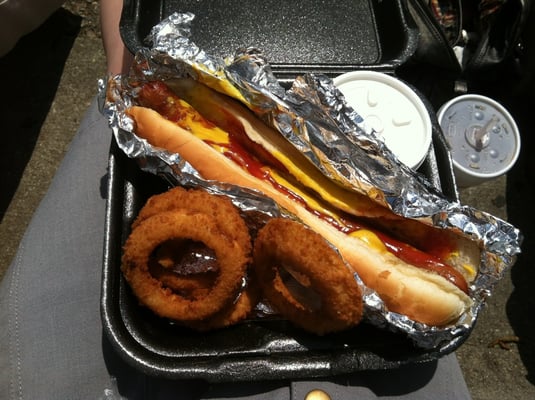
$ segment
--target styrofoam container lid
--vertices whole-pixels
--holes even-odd
[[[367,125],[372,127],[378,136],[400,161],[411,168],[416,169],[422,164],[428,153],[432,138],[432,122],[428,111],[421,98],[406,84],[400,80],[384,73],[373,71],[352,71],[336,77],[333,81],[335,85],[343,94],[347,102],[364,120]]]

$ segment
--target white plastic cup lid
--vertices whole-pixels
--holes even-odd
[[[411,168],[417,169],[425,159],[428,153],[432,138],[432,125],[428,110],[419,96],[407,85],[398,79],[384,73],[373,71],[352,71],[334,78],[333,82],[345,97],[346,101],[364,120],[367,125],[374,129],[377,135],[400,161]]]
[[[503,175],[514,165],[519,155],[521,144],[519,129],[510,113],[499,103],[488,97],[475,94],[467,94],[453,98],[442,106],[437,113],[439,123],[446,139],[451,149],[453,164],[457,179],[461,186],[468,186]]]

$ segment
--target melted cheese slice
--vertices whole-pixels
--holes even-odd
[[[252,166],[245,162],[239,164],[242,169],[255,168],[263,171],[264,180],[272,182],[275,187],[284,188],[283,194],[293,197],[298,201],[302,201],[305,206],[323,219],[328,220],[340,230],[349,233],[355,231],[356,227],[344,221],[334,207],[312,196],[300,187],[300,185],[288,179],[276,170],[264,165],[257,161],[257,165]],[[236,161],[241,157],[240,152],[233,154],[232,143],[229,133],[205,120],[197,114],[197,110],[183,100],[179,100],[179,104],[181,111],[180,115],[182,119],[176,123],[183,127],[185,127],[194,135],[222,154]],[[358,238],[365,239],[367,243],[374,244],[374,247],[384,248],[384,246],[381,242],[381,247],[376,244],[381,241],[373,232],[359,228]],[[287,165],[293,169],[295,174],[306,175],[300,170],[294,164],[288,160]]]
[[[174,79],[166,82],[180,97],[184,99],[199,113],[206,116],[216,124],[226,130],[238,129],[244,133],[248,139],[264,148],[267,152],[280,162],[298,182],[315,192],[326,202],[343,211],[356,216],[398,218],[389,210],[362,194],[352,190],[348,190],[327,177],[278,132],[261,121],[242,105],[223,95],[193,80],[187,79]]]

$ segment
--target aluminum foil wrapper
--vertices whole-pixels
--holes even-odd
[[[382,301],[373,290],[364,287],[365,317],[371,323],[385,329],[402,332],[412,339],[417,346],[442,354],[454,349],[468,336],[486,299],[490,295],[495,284],[515,261],[522,241],[522,235],[514,226],[489,214],[449,200],[423,176],[402,164],[375,135],[358,113],[346,104],[342,94],[335,88],[330,78],[322,75],[307,74],[297,77],[290,88],[281,87],[272,71],[269,63],[258,49],[237,49],[235,54],[225,59],[215,57],[198,48],[190,37],[190,28],[195,16],[190,13],[175,13],[153,28],[146,40],[147,47],[138,52],[135,64],[128,76],[116,76],[102,83],[103,111],[108,117],[118,145],[126,155],[137,160],[141,169],[165,177],[172,185],[201,186],[213,192],[228,195],[243,212],[254,211],[267,217],[286,215],[274,202],[255,192],[202,179],[194,168],[178,156],[153,147],[135,135],[132,122],[123,111],[134,102],[136,83],[144,80],[163,79],[174,77],[191,77],[214,89],[240,100],[265,122],[276,129],[326,175],[351,190],[365,194],[389,208],[396,214],[442,228],[454,230],[480,243],[483,249],[479,274],[469,290],[474,302],[473,308],[450,326],[436,328],[412,321],[404,316],[387,311]]]

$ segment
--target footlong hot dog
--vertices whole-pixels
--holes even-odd
[[[472,303],[468,293],[468,284],[476,276],[479,263],[479,249],[476,243],[454,233],[400,217],[366,196],[342,187],[325,176],[307,159],[277,132],[265,124],[240,103],[190,79],[175,79],[164,82],[156,81],[143,84],[137,91],[138,104],[126,110],[135,123],[135,133],[153,145],[177,153],[195,168],[204,179],[228,183],[256,190],[271,198],[305,224],[320,234],[334,246],[353,270],[358,273],[365,284],[376,291],[391,311],[403,314],[416,321],[439,326],[455,321]]]

